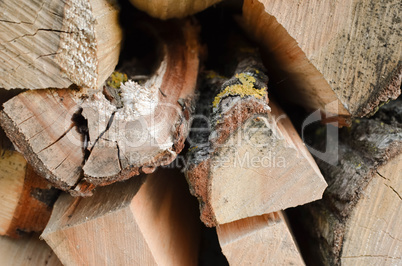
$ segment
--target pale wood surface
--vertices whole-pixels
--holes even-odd
[[[81,167],[84,157],[82,146],[81,136],[77,131],[72,120],[73,114],[80,110],[77,102],[83,102],[72,91],[66,89],[62,90],[42,90],[28,91],[20,94],[4,104],[4,109],[2,113],[1,123],[8,136],[24,155],[35,170],[59,188],[68,189],[74,185],[80,178]]]
[[[194,14],[203,10],[216,3],[220,2],[222,0],[130,0],[131,3],[137,8],[148,13],[150,15],[154,17],[162,19],[177,18],[182,18]]]
[[[23,265],[38,265],[61,266],[62,264],[52,250],[48,246],[45,241],[39,239],[38,235],[32,235],[32,236],[21,238],[23,239],[12,239],[4,236],[0,236],[0,260],[2,265],[18,266]]]
[[[14,150],[3,143],[8,141],[4,133],[0,131],[0,235],[6,235],[15,238],[20,237],[26,233],[35,232],[41,232],[44,228],[50,216],[52,206],[58,195],[58,191],[51,186],[49,182],[42,178],[34,172],[31,166],[27,163],[22,154]]]
[[[260,63],[247,58],[240,62],[235,76],[225,82],[217,75],[207,76],[205,80],[206,94],[202,95],[198,108],[198,115],[204,115],[203,119],[209,119],[203,124],[194,122],[193,127],[194,134],[190,135],[191,146],[188,155],[188,165],[186,174],[192,193],[200,200],[201,220],[208,226],[213,226],[230,222],[244,218],[268,213],[307,203],[321,198],[326,184],[317,166],[301,140],[286,114],[272,101],[268,104],[267,81]],[[230,89],[239,91],[230,94],[221,96],[223,92]]]
[[[226,257],[230,265],[304,265],[303,260],[298,250],[297,245],[294,241],[292,234],[288,226],[285,218],[283,212],[275,212],[259,216],[251,217],[218,226],[217,231],[219,241],[223,253]]]
[[[327,108],[329,112],[343,116],[360,116],[369,114],[382,102],[395,98],[400,94],[401,74],[401,57],[402,49],[400,44],[402,40],[400,15],[401,11],[399,1],[377,2],[357,0],[353,1],[308,1],[246,0],[243,7],[243,25],[251,35],[259,41],[266,56],[267,62],[272,64],[276,69],[270,68],[273,72],[280,75],[282,80],[277,80],[281,85],[284,95],[310,109],[325,109],[325,105],[339,98],[340,103],[332,108]]]
[[[218,225],[247,217],[268,213],[304,204],[321,198],[326,184],[317,166],[287,117],[280,119],[276,125],[274,121],[284,114],[271,100],[269,104],[272,112],[266,116],[258,116],[246,121],[242,127],[227,140],[224,147],[216,151],[211,161],[219,162],[211,167],[209,174],[210,198],[212,208]],[[245,142],[239,145],[238,140]],[[225,162],[219,164],[220,160]]]
[[[119,9],[115,1],[103,0],[80,0],[52,1],[35,0],[30,2],[6,0],[0,3],[1,12],[0,17],[0,86],[7,89],[18,88],[38,89],[43,88],[66,88],[73,83],[83,87],[98,88],[113,71],[118,61],[122,32],[118,23],[118,17]]]
[[[134,84],[133,93],[124,98],[125,106],[119,107],[112,104],[101,91],[90,92],[87,96],[83,90],[38,90],[21,93],[4,104],[0,121],[8,136],[24,155],[35,169],[39,173],[60,189],[69,190],[76,195],[88,195],[95,185],[106,185],[116,181],[129,178],[142,172],[147,173],[154,171],[157,166],[169,164],[183,148],[188,131],[189,123],[193,109],[199,62],[198,26],[194,21],[182,20],[162,24],[157,20],[148,25],[160,42],[162,57],[155,72],[143,85]],[[150,102],[142,98],[148,91],[158,104],[154,108],[150,108]]]
[[[371,181],[365,190],[364,196],[357,204],[350,218],[350,222],[347,227],[342,251],[341,262],[344,265],[372,265],[376,264],[387,265],[397,265],[402,263],[402,229],[401,231],[402,218],[402,154],[390,160],[386,165],[379,168]]]
[[[373,118],[356,120],[351,128],[342,130],[339,139],[339,162],[334,166],[320,160],[316,161],[329,185],[323,196],[323,200],[301,207],[298,215],[312,237],[308,242],[310,246],[310,251],[318,253],[314,256],[319,258],[324,265],[401,265],[402,257],[401,233],[400,231],[402,202],[401,197],[401,184],[402,180],[401,163],[402,140],[401,99],[382,107]],[[322,148],[324,136],[320,139],[319,134],[315,136],[314,148]]]
[[[61,196],[56,203],[52,216],[42,236],[53,249],[64,265],[75,265],[79,264],[94,265],[197,265],[200,222],[197,217],[197,207],[188,192],[184,177],[180,171],[164,169],[160,169],[155,173],[97,189],[92,197],[86,198],[74,198],[66,194]]]
[[[26,162],[23,156],[19,153],[15,151],[0,149],[0,235],[5,235],[10,227],[23,189],[24,179],[25,178]]]

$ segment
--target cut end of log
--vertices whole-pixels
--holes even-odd
[[[222,0],[182,0],[178,1],[174,0],[130,0],[131,3],[137,8],[143,11],[156,18],[162,19],[179,18],[183,18],[187,16],[192,15],[201,11],[221,1]]]
[[[278,0],[271,1],[263,0],[244,0],[243,15],[239,20],[241,25],[249,35],[257,41],[260,45],[269,74],[276,78],[276,82],[279,88],[278,92],[288,100],[297,103],[310,111],[319,109],[343,117],[356,117],[368,115],[382,102],[396,98],[400,93],[395,77],[400,73],[401,63],[400,58],[401,54],[399,30],[401,23],[393,7],[398,4],[397,0],[390,2],[380,2],[370,5],[363,1],[341,1],[334,4],[320,1],[312,1],[301,3],[297,1],[285,2]],[[334,102],[338,103],[331,107],[327,105]],[[374,15],[373,10],[382,15]],[[311,14],[308,18],[303,14]]]
[[[208,125],[194,123],[193,128],[197,133],[203,125],[205,133],[190,138],[193,143],[188,153],[189,163],[186,174],[192,194],[198,197],[200,202],[201,220],[209,227],[215,226],[248,217],[260,215],[296,206],[319,199],[327,185],[313,159],[302,142],[289,119],[277,105],[271,101],[268,105],[267,80],[256,60],[256,65],[245,64],[239,63],[235,76],[225,82],[216,80],[217,78],[206,78],[206,83],[211,95],[203,97],[198,110],[201,115],[209,114],[206,110],[210,110]],[[221,90],[212,95],[217,86]],[[240,62],[250,62],[249,58]]]
[[[73,84],[87,88],[98,89],[112,72],[118,62],[122,37],[122,31],[118,22],[119,7],[116,1],[102,0],[71,0],[50,4],[44,8],[45,4],[34,0],[29,6],[9,0],[0,2],[0,9],[5,11],[0,14],[0,32],[7,32],[7,36],[1,38],[0,43],[0,55],[4,63],[0,68],[0,86],[7,89],[20,88],[34,89],[55,88],[66,88]]]
[[[121,83],[119,87],[111,88],[104,84],[111,93],[107,94],[95,89],[89,96],[80,91],[68,90],[50,90],[30,91],[20,94],[4,104],[4,109],[1,113],[0,122],[11,139],[37,171],[57,187],[76,195],[90,195],[90,189],[96,186],[101,186],[127,179],[140,173],[152,173],[158,165],[166,165],[173,161],[183,148],[188,132],[189,123],[194,107],[196,83],[198,71],[200,46],[198,38],[199,28],[194,20],[189,20],[173,21],[162,24],[158,21],[148,20],[149,26],[159,41],[163,56],[155,73],[142,86],[131,80]],[[119,105],[110,98],[114,92],[113,97],[119,97]]]
[[[338,164],[332,165],[320,160],[316,161],[329,184],[322,201],[315,202],[299,209],[298,217],[303,217],[302,222],[310,235],[308,252],[316,252],[323,264],[382,264],[386,262],[397,264],[402,260],[399,256],[400,248],[398,239],[402,237],[397,225],[401,223],[400,215],[396,215],[401,207],[402,182],[401,175],[402,128],[400,123],[402,116],[401,101],[397,100],[381,108],[376,115],[371,118],[356,119],[351,128],[340,130],[338,149],[339,154]],[[320,148],[323,141],[319,136],[315,141],[315,148]]]
[[[384,85],[383,84],[384,89],[380,91],[376,94],[371,96],[367,101],[366,104],[361,107],[359,111],[357,116],[361,117],[366,116],[370,116],[374,114],[378,111],[381,106],[387,103],[392,100],[396,100],[401,94],[402,74],[402,62],[398,67],[390,76],[390,81],[386,81]]]

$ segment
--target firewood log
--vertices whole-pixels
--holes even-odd
[[[94,88],[99,88],[112,72],[118,62],[122,33],[118,20],[119,8],[116,1],[102,0],[80,0],[54,1],[50,2],[41,0],[27,1],[20,1],[6,0],[0,2],[0,86],[7,89],[18,88],[38,89],[47,88],[67,88],[73,83],[81,87]]]
[[[304,243],[310,243],[311,250],[317,252],[323,265],[398,265],[402,263],[402,232],[400,228],[402,221],[401,213],[402,209],[402,119],[401,99],[386,106],[372,119],[363,119],[355,120],[351,129],[345,130],[340,134],[339,153],[339,161],[337,165],[331,165],[318,159],[319,165],[329,185],[322,200],[302,207],[296,215],[302,218],[297,223],[303,223],[310,233],[312,238]],[[315,143],[319,143],[318,136]]]
[[[59,188],[80,195],[90,194],[90,190],[95,186],[109,184],[116,181],[126,179],[141,172],[150,173],[154,171],[156,166],[170,164],[183,148],[188,129],[188,124],[193,108],[199,60],[198,28],[195,22],[189,19],[164,23],[153,21],[147,28],[159,41],[161,60],[155,73],[142,86],[131,80],[122,83],[119,88],[111,88],[115,91],[120,90],[118,94],[124,106],[117,106],[106,92],[97,91],[89,97],[81,91],[69,90],[41,90],[24,92],[5,103],[0,122],[6,133],[35,169],[39,173]]]
[[[154,173],[96,189],[92,197],[84,198],[74,198],[67,194],[62,195],[56,203],[49,223],[41,236],[50,246],[64,265],[197,265],[200,225],[197,215],[197,204],[189,194],[183,174],[179,170],[165,169],[160,169]]]
[[[196,117],[203,116],[194,120],[189,141],[191,145],[188,155],[188,163],[186,174],[191,192],[200,200],[201,220],[208,226],[215,226],[248,217],[266,214],[320,199],[325,188],[326,184],[317,166],[289,120],[280,108],[271,101],[268,106],[267,80],[262,64],[253,54],[240,60],[234,76],[228,80],[211,73],[205,78],[204,87],[207,91],[201,95]]]
[[[38,235],[34,235],[25,237],[20,239],[14,239],[3,236],[0,236],[0,260],[2,265],[39,265],[58,266],[62,266],[61,262],[47,244],[43,240],[39,240]]]
[[[223,253],[226,257],[230,265],[304,265],[303,260],[293,239],[292,234],[286,222],[283,212],[276,212],[259,216],[251,217],[218,226],[217,231],[219,241]]]
[[[31,167],[20,153],[12,149],[7,145],[3,145],[7,141],[4,132],[0,131],[0,235],[5,235],[16,238],[21,236],[25,233],[34,232],[42,232],[46,225],[51,213],[51,207],[57,198],[59,193],[57,189],[53,188],[50,183],[35,173]]]
[[[344,117],[357,117],[371,114],[378,105],[391,99],[396,99],[401,92],[400,88],[402,75],[401,46],[402,39],[400,31],[401,25],[400,15],[398,11],[399,1],[395,0],[386,2],[357,0],[351,1],[346,0],[334,2],[317,0],[301,2],[296,0],[292,1],[244,0],[243,15],[240,23],[252,37],[258,41],[265,56],[265,61],[270,74],[275,77],[283,96],[300,104],[310,110],[320,109]],[[345,124],[342,118],[339,123]],[[339,98],[339,103],[334,102]]]
[[[187,16],[192,15],[203,10],[212,5],[221,1],[222,0],[130,0],[131,3],[137,8],[148,13],[150,15],[154,17],[162,19],[177,18],[182,18]]]

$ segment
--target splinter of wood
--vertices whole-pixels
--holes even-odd
[[[191,147],[188,154],[188,166],[186,174],[192,193],[200,200],[201,220],[208,226],[215,226],[248,217],[260,215],[300,205],[321,198],[326,184],[317,166],[284,112],[272,101],[268,104],[267,78],[264,73],[265,70],[258,58],[253,54],[240,60],[234,76],[227,81],[215,74],[208,73],[204,79],[204,88],[208,89],[200,98],[197,115],[204,114],[203,119],[195,119],[190,136]]]

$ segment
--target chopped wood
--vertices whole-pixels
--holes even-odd
[[[187,16],[192,15],[205,9],[221,1],[222,0],[129,0],[136,8],[145,12],[154,17],[161,19],[178,18],[182,18]]]
[[[402,205],[402,118],[401,101],[399,100],[382,109],[373,119],[363,119],[355,120],[351,129],[341,131],[339,147],[339,163],[335,165],[330,165],[323,161],[317,161],[329,185],[322,200],[308,205],[297,213],[297,217],[306,217],[297,223],[302,221],[311,234],[312,239],[305,242],[311,244],[311,249],[318,253],[321,263],[327,265],[397,265],[402,263],[402,247],[401,243],[402,233],[400,229]]]
[[[288,100],[292,100],[311,110],[320,109],[329,113],[339,115],[341,125],[348,123],[343,118],[369,115],[379,104],[395,98],[402,93],[400,89],[402,74],[401,54],[402,50],[400,44],[402,40],[400,32],[401,22],[396,11],[399,1],[378,2],[356,0],[352,1],[345,0],[334,3],[329,1],[322,2],[318,0],[301,2],[296,0],[292,1],[244,0],[243,15],[241,23],[248,33],[260,43],[269,73],[276,77],[276,81],[280,87],[280,91]]]
[[[153,172],[157,166],[169,164],[183,148],[185,139],[188,133],[188,124],[192,112],[199,62],[198,28],[194,21],[189,19],[162,24],[158,22],[148,26],[160,43],[162,54],[162,59],[156,72],[142,86],[130,79],[120,87],[123,106],[114,106],[100,91],[88,96],[79,91],[69,90],[51,90],[29,91],[22,93],[5,103],[0,122],[10,138],[31,164],[35,170],[59,188],[80,195],[88,195],[95,186],[108,184],[129,178],[134,175]]]
[[[196,265],[198,258],[200,223],[197,216],[197,205],[188,192],[184,177],[181,171],[161,168],[153,174],[99,188],[95,191],[93,196],[88,198],[74,198],[67,194],[62,195],[56,203],[50,220],[47,227],[41,236],[52,248],[64,265],[102,265],[106,264],[121,265]]]
[[[260,216],[250,217],[219,226],[217,228],[218,239],[223,253],[226,257],[230,265],[305,265],[301,256],[298,250],[297,244],[293,241],[292,233],[289,228],[285,219],[283,212],[275,212]]]
[[[51,186],[49,182],[37,175],[19,152],[0,147],[0,235],[5,235],[16,238],[21,237],[24,233],[35,232],[42,232],[46,225],[51,213],[51,208],[58,195],[58,191]]]
[[[0,236],[0,260],[2,265],[37,265],[58,266],[62,266],[61,262],[47,244],[43,240],[39,240],[38,234],[37,236],[36,234],[19,239],[14,239],[3,236]]]
[[[201,220],[208,226],[215,226],[248,217],[255,216],[277,211],[320,199],[325,188],[326,184],[317,166],[288,118],[280,108],[272,100],[268,106],[267,77],[263,74],[264,69],[258,59],[250,57],[240,61],[235,76],[225,82],[218,75],[207,76],[204,86],[207,90],[206,94],[201,96],[197,116],[203,114],[202,119],[196,119],[193,124],[190,139],[191,146],[188,155],[188,167],[186,173],[191,192],[200,200]]]
[[[81,87],[94,88],[99,88],[112,72],[117,64],[119,56],[122,33],[118,20],[119,8],[115,0],[75,0],[46,2],[37,0],[27,2],[21,1],[6,0],[0,2],[0,61],[0,86],[7,89],[18,88],[38,89],[47,88],[67,88],[73,83]]]

